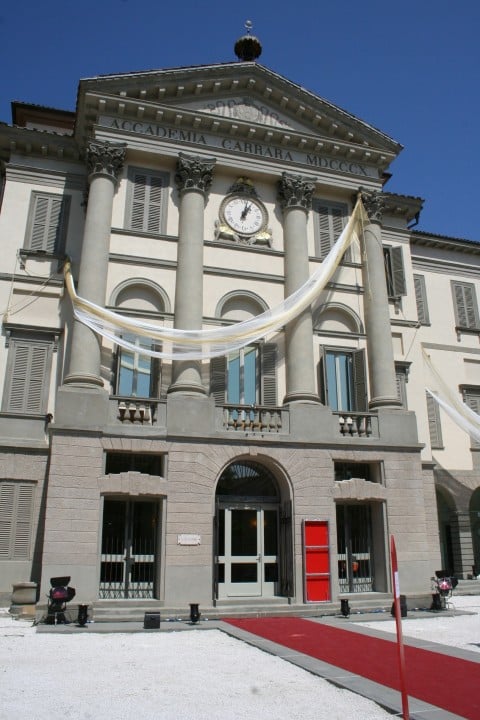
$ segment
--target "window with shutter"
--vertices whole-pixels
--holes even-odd
[[[47,406],[52,349],[52,343],[43,342],[34,338],[18,337],[12,337],[10,343],[2,407],[2,411],[26,414],[44,414]]]
[[[401,246],[395,247],[383,247],[384,256],[385,270],[387,285],[387,293],[389,298],[397,298],[406,295],[406,284],[403,260],[403,251]]]
[[[430,439],[432,449],[443,449],[443,443],[439,408],[438,404],[432,396],[428,393],[426,393],[427,410]]]
[[[69,196],[33,192],[32,196],[27,227],[25,246],[28,250],[51,254],[59,254],[63,252],[65,243],[65,238],[70,202]]]
[[[463,399],[466,405],[477,414],[480,415],[480,387],[472,386],[462,386],[463,395]],[[471,449],[480,449],[480,441],[471,438]]]
[[[31,552],[31,541],[33,506],[35,485],[27,483],[18,483],[6,481],[0,481],[0,559],[16,560],[29,559]]]
[[[333,411],[357,411],[362,412],[367,409],[367,387],[364,349],[355,351],[326,349],[321,365],[323,373],[323,395],[325,402]]]
[[[456,323],[457,327],[464,329],[479,329],[480,325],[478,317],[478,309],[474,284],[452,281],[452,288],[454,303]]]
[[[157,172],[136,168],[130,168],[127,200],[127,207],[126,224],[128,228],[142,232],[159,234],[165,231],[166,216],[166,191],[169,181],[168,173]]]
[[[277,402],[276,373],[276,345],[268,343],[262,346],[248,346],[233,353],[227,357],[212,358],[210,365],[210,394],[213,395],[217,404],[227,403],[231,404],[252,405],[257,404],[275,406]]]
[[[315,221],[315,252],[316,256],[323,260],[328,254],[343,230],[346,224],[348,209],[346,205],[320,200],[315,200],[313,206]],[[343,259],[347,261],[351,261],[351,254],[349,248],[345,254]]]
[[[429,317],[427,299],[426,290],[425,277],[421,275],[414,275],[414,284],[418,321],[423,325],[429,325]]]
[[[408,376],[409,364],[395,363],[396,386],[398,399],[403,407],[407,409],[407,394],[406,385]]]

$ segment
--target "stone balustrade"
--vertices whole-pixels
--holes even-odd
[[[378,437],[378,418],[376,414],[363,412],[334,412],[333,414],[336,418],[338,423],[339,433],[344,437],[361,437],[368,438],[372,436]]]

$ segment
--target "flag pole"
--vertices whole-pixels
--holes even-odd
[[[406,686],[406,681],[405,660],[403,639],[401,617],[400,596],[400,592],[398,568],[397,557],[394,537],[392,534],[391,539],[391,555],[392,581],[394,596],[394,612],[396,624],[397,644],[398,658],[400,678],[400,685],[402,701],[403,720],[410,720],[409,710],[408,697]]]

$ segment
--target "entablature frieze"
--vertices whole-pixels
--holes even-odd
[[[340,140],[299,131],[257,124],[246,121],[193,112],[185,109],[132,104],[127,113],[116,97],[110,107],[98,108],[98,112],[93,114],[87,131],[91,133],[94,127],[106,128],[128,136],[135,135],[172,143],[197,146],[205,149],[214,148],[228,152],[243,153],[271,160],[298,164],[316,170],[325,170],[354,175],[363,180],[380,180],[384,171],[394,159],[394,154]]]

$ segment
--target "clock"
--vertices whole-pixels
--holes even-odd
[[[220,210],[220,214],[225,224],[241,237],[250,237],[256,235],[266,228],[268,217],[267,212],[262,202],[256,198],[245,194],[227,196],[223,202]]]

